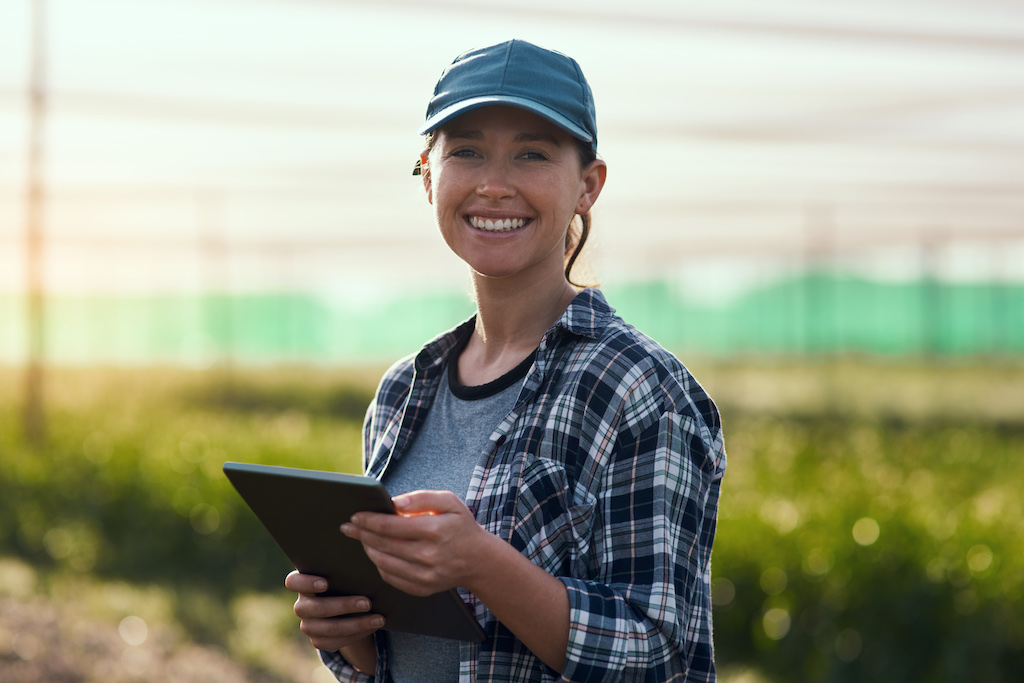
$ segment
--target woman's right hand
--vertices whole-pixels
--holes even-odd
[[[314,647],[329,652],[340,651],[347,661],[360,671],[372,675],[376,667],[376,650],[372,634],[384,625],[383,616],[369,612],[371,606],[368,598],[360,596],[321,596],[316,594],[327,589],[327,582],[322,578],[293,571],[286,578],[285,587],[298,594],[293,610],[300,619],[300,629],[310,640]]]

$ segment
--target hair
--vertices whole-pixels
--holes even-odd
[[[587,286],[574,282],[571,276],[571,271],[582,251],[589,236],[592,223],[592,218],[589,211],[579,216],[579,232],[575,231],[576,220],[571,221],[566,235],[565,254],[565,276],[570,285],[577,287]],[[576,140],[581,169],[585,169],[597,159],[595,143],[589,143],[573,138]]]
[[[589,210],[586,214],[578,215],[571,221],[566,235],[564,259],[565,263],[564,273],[569,284],[575,287],[583,287],[588,286],[573,282],[571,272],[582,252],[591,230],[592,218]],[[597,159],[596,146],[592,143],[586,142],[577,138],[573,138],[576,143],[581,169],[585,169]],[[436,131],[431,131],[424,135],[424,150],[427,154],[431,152],[436,141]],[[418,160],[413,174],[419,174],[420,165]],[[577,226],[576,218],[580,219]]]

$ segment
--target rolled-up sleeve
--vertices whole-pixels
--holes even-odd
[[[570,630],[563,681],[714,681],[710,602],[710,555],[715,531],[718,492],[726,458],[720,441],[692,417],[668,412],[640,433],[621,436],[608,462],[598,496],[602,520],[594,539],[598,574],[593,580],[563,579],[570,601]]]
[[[319,655],[322,662],[334,675],[337,680],[343,683],[372,683],[375,679],[374,677],[361,673],[349,664],[339,652],[333,652],[319,651]]]

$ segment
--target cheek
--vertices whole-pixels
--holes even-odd
[[[558,182],[553,182],[545,188],[545,199],[548,206],[560,215],[566,214],[566,220],[570,219],[575,214],[581,195],[581,185],[578,181],[562,179]]]
[[[435,184],[432,189],[433,200],[432,209],[435,225],[443,238],[451,247],[451,241],[457,230],[457,223],[461,217],[460,209],[461,203],[452,191],[450,185],[445,183]]]
[[[458,174],[442,167],[435,168],[431,180],[431,190],[432,202],[439,212],[448,212],[456,210],[465,194],[465,180]]]
[[[434,188],[434,197],[433,204],[435,213],[438,218],[454,216],[458,211],[459,203],[453,193],[445,190],[447,186],[442,185]]]

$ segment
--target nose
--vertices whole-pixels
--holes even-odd
[[[492,200],[506,199],[515,195],[515,186],[511,174],[511,170],[506,163],[495,160],[485,164],[480,168],[476,193],[480,196]]]

